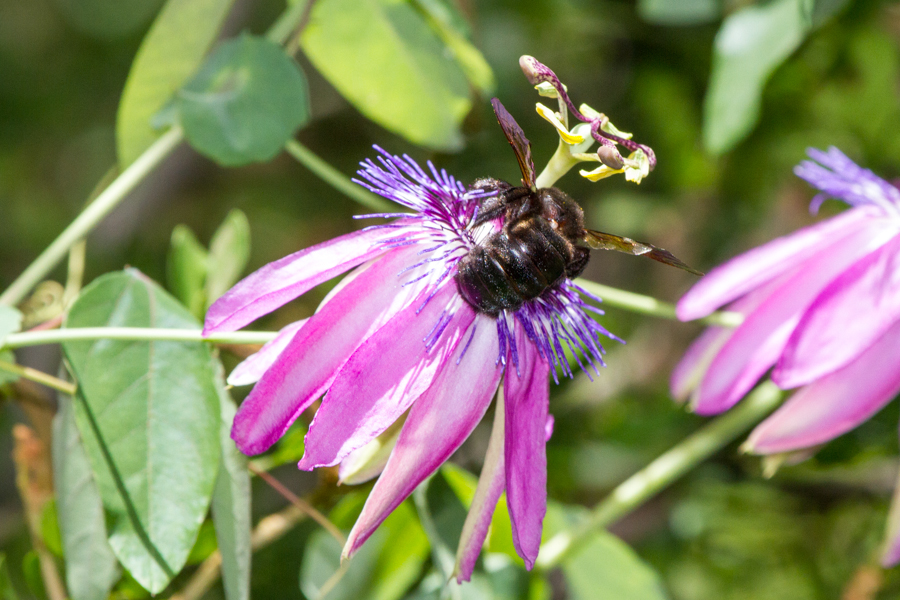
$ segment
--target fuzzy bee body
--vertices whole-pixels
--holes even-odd
[[[536,298],[566,278],[578,276],[587,264],[589,251],[573,243],[583,236],[583,213],[577,203],[558,189],[550,188],[533,191],[525,187],[514,188],[503,182],[495,180],[479,180],[474,186],[483,189],[497,188],[500,193],[484,203],[476,224],[480,224],[504,214],[506,218],[502,229],[491,235],[484,243],[474,247],[461,259],[456,276],[457,285],[463,298],[478,311],[490,315],[497,315],[503,310],[515,311],[527,301]]]

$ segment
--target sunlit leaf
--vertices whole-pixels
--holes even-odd
[[[15,308],[4,305],[0,305],[0,344],[8,334],[16,332],[20,330],[22,325],[23,316],[21,312]]]
[[[685,26],[702,24],[716,20],[720,16],[722,0],[640,0],[637,5],[638,13],[642,19],[653,24],[669,26]]]
[[[731,14],[724,20],[715,40],[712,71],[704,105],[704,119],[703,134],[705,147],[714,154],[726,152],[747,136],[758,121],[762,94],[765,84],[774,70],[799,47],[810,27],[809,15],[804,11],[806,0],[775,0],[768,3],[747,6]]]
[[[581,545],[570,554],[564,557],[560,565],[565,576],[568,597],[574,600],[593,600],[597,598],[609,598],[619,600],[666,600],[668,596],[657,573],[641,559],[624,541],[607,532],[602,530],[594,533]],[[586,509],[579,506],[570,506],[551,501],[548,505],[548,511],[544,526],[546,539],[566,527],[575,526],[586,517]],[[597,594],[602,589],[602,595]]]
[[[8,334],[20,331],[22,325],[23,317],[22,313],[14,307],[4,305],[0,305],[0,345]],[[0,385],[14,381],[18,379],[18,375],[5,370],[0,369]],[[12,351],[0,351],[0,361],[15,364],[15,357]]]
[[[64,343],[63,349],[78,383],[80,400],[76,404],[76,422],[86,448],[105,508],[112,518],[109,542],[119,560],[140,584],[153,593],[161,592],[186,561],[207,510],[218,470],[220,406],[214,383],[214,364],[207,346],[195,343],[102,340]],[[173,298],[135,269],[103,275],[86,288],[70,310],[66,327],[118,326],[199,329],[199,323]]]
[[[63,556],[61,536],[57,512],[57,505],[55,499],[51,499],[43,505],[41,513],[40,526],[41,539],[51,553],[59,557]]]
[[[170,290],[188,309],[194,316],[200,318],[204,315],[206,308],[205,282],[207,277],[208,253],[188,227],[184,225],[177,225],[172,232],[170,247],[166,265],[167,282]]]
[[[245,268],[250,256],[250,227],[246,215],[238,209],[233,209],[228,214],[211,239],[209,252],[208,273],[206,280],[206,304],[211,304],[229,289],[239,279]]]
[[[99,491],[91,470],[91,466],[75,422],[72,400],[67,397],[59,396],[60,407],[53,421],[52,451],[54,484],[57,498],[57,511],[66,567],[66,583],[69,593],[74,600],[104,600],[119,577],[118,563],[108,543],[104,511]]]
[[[319,0],[314,6],[309,23],[301,37],[301,45],[309,59],[331,84],[366,117],[417,144],[430,148],[447,151],[459,150],[464,142],[458,127],[471,107],[468,85],[462,70],[421,14],[404,0]]]
[[[171,98],[202,62],[204,55],[216,37],[222,23],[234,0],[168,0],[141,44],[127,79],[118,111],[116,126],[117,149],[120,168],[126,167],[154,142],[159,133],[151,127],[151,119]]]
[[[222,571],[226,600],[247,600],[250,596],[251,536],[251,489],[246,457],[238,451],[230,435],[231,427],[237,408],[234,401],[224,387],[224,374],[221,370],[217,375],[216,382],[220,403],[221,415],[219,440],[221,445],[221,461],[212,498],[212,513],[219,549],[222,556]]]
[[[494,90],[496,83],[493,72],[480,50],[471,43],[466,22],[450,3],[439,0],[414,0],[414,4],[422,11],[431,26],[450,51],[472,86],[485,95],[491,94]]]
[[[244,35],[221,45],[197,73],[177,94],[177,105],[187,141],[197,150],[222,165],[233,166],[269,160],[278,154],[297,129],[309,120],[310,111],[306,79],[298,64],[286,54],[280,46],[264,38]]]

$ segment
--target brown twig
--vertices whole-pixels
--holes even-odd
[[[14,444],[13,456],[16,467],[16,481],[26,514],[26,519],[35,552],[38,556],[41,574],[49,600],[65,600],[67,595],[53,556],[45,544],[41,532],[41,519],[45,505],[53,498],[52,474],[49,447],[35,434],[34,430],[22,424],[16,424],[12,433]]]
[[[298,497],[268,472],[257,469],[252,464],[247,467],[253,474],[259,477],[271,487],[300,510],[304,512],[323,527],[327,531],[343,546],[346,542],[346,538],[339,528],[330,521],[325,516],[306,501]]]

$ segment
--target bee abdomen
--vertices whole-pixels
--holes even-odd
[[[516,230],[508,234],[504,230],[495,234],[483,245],[473,248],[459,263],[456,279],[460,295],[479,312],[495,316],[503,310],[517,310],[525,302],[537,297],[565,276],[567,260],[543,231],[539,227]]]

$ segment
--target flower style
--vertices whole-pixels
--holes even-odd
[[[589,294],[567,279],[513,312],[505,311],[496,317],[477,312],[461,297],[454,278],[459,260],[501,225],[502,218],[474,225],[480,203],[496,191],[467,190],[459,181],[429,164],[427,173],[408,157],[392,156],[379,149],[379,162],[364,161],[358,183],[414,212],[366,216],[394,219],[303,250],[268,265],[244,279],[209,309],[204,333],[236,330],[323,282],[356,268],[328,295],[311,318],[285,327],[271,343],[233,370],[228,382],[235,384],[257,383],[235,417],[232,435],[240,450],[250,455],[266,451],[313,402],[325,394],[307,435],[301,469],[340,465],[340,478],[358,480],[381,474],[348,538],[343,554],[350,557],[398,505],[424,480],[454,453],[481,420],[503,377],[504,399],[497,402],[497,419],[486,463],[460,545],[457,579],[469,579],[500,493],[506,490],[516,549],[530,569],[537,555],[546,505],[546,442],[549,436],[548,376],[557,369],[571,375],[564,348],[582,351],[582,367],[595,369],[603,363],[599,335],[613,337],[585,311],[601,313],[581,300]],[[377,436],[400,429],[380,460],[368,461]]]
[[[695,341],[673,373],[670,386],[677,399],[691,397],[692,406],[701,414],[716,414],[733,406],[773,367],[771,378],[781,389],[801,389],[751,433],[744,447],[749,451],[765,455],[791,453],[795,456],[809,455],[817,447],[865,422],[900,392],[900,189],[853,162],[833,146],[827,152],[808,150],[812,161],[803,161],[794,172],[821,191],[811,202],[812,213],[829,197],[842,200],[852,207],[843,213],[752,250],[711,271],[681,299],[676,311],[682,321],[700,318],[723,306],[744,316],[737,329],[710,327]],[[900,562],[900,502],[895,501],[884,559],[885,566]]]

